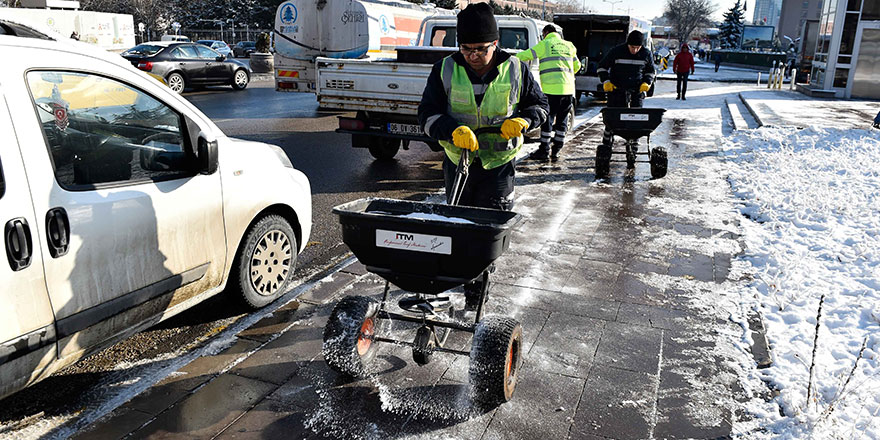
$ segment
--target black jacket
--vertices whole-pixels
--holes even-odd
[[[451,140],[453,131],[462,124],[447,114],[449,105],[448,98],[441,79],[442,60],[434,64],[426,85],[418,111],[418,119],[422,128],[431,138],[439,140]],[[512,117],[521,117],[529,122],[529,130],[539,126],[546,120],[549,110],[547,99],[529,70],[526,63],[521,63],[523,86],[520,95],[520,99]],[[464,66],[473,85],[488,84],[498,76],[497,68],[490,69],[482,79],[468,65],[461,52],[452,55],[454,61],[458,64]],[[507,60],[511,55],[496,48],[496,55],[498,64]],[[436,115],[441,115],[426,129],[426,124],[429,118]],[[481,103],[484,94],[475,95],[477,106]]]
[[[651,54],[649,50],[643,47],[634,55],[630,53],[629,49],[626,43],[613,48],[600,62],[597,70],[601,83],[610,80],[617,88],[628,89],[637,89],[641,83],[653,84],[655,71]]]

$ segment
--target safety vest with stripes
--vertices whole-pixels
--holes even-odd
[[[581,69],[581,64],[577,57],[577,51],[573,44],[561,38],[558,33],[553,32],[532,48],[521,51],[515,56],[523,61],[539,58],[539,69],[541,86],[544,93],[552,95],[575,95],[574,74]]]
[[[441,79],[448,98],[448,114],[460,123],[474,130],[483,127],[500,127],[504,120],[513,116],[520,97],[522,82],[520,61],[512,56],[497,66],[499,75],[488,84],[472,84],[464,67],[454,61],[450,55],[443,60],[441,67]],[[479,145],[476,156],[480,158],[484,169],[493,169],[506,163],[515,158],[523,143],[523,136],[506,140],[499,134],[485,133],[477,136]],[[455,146],[451,141],[440,140],[448,159],[457,164],[461,156],[461,149]],[[475,95],[484,90],[481,104],[477,107]]]

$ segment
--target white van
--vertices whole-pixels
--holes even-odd
[[[310,185],[305,175],[294,169],[285,153],[277,146],[229,138],[191,103],[133,67],[126,59],[80,42],[34,32],[27,28],[0,19],[0,51],[6,59],[0,68],[0,211],[3,253],[0,259],[0,399],[97,350],[170,317],[224,290],[249,307],[265,306],[290,289],[297,255],[308,241],[312,222]]]

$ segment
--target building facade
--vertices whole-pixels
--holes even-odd
[[[779,37],[784,49],[788,48],[788,40],[783,37],[787,36],[794,40],[800,37],[806,20],[819,20],[822,6],[822,0],[783,0],[777,30]],[[800,47],[800,45],[795,46]]]
[[[754,8],[752,24],[759,25],[775,26],[779,23],[782,0],[756,0]]]
[[[813,90],[833,91],[836,97],[848,98],[852,97],[880,99],[880,0],[828,0],[822,9],[814,58],[812,62],[810,85]]]
[[[556,3],[542,0],[495,0],[496,3],[503,8],[504,7],[509,6],[515,10],[530,11],[540,14],[543,12],[547,18],[551,17],[556,8]],[[458,0],[459,9],[464,9],[468,4],[473,3],[488,2],[488,0]]]

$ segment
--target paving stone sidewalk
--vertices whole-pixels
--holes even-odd
[[[728,278],[731,258],[739,249],[736,222],[717,150],[722,121],[717,102],[696,96],[688,101],[693,109],[669,111],[650,142],[669,147],[669,176],[652,181],[646,164],[639,164],[634,173],[626,173],[622,164],[613,164],[609,182],[595,182],[592,163],[602,126],[597,118],[581,127],[566,148],[563,160],[550,164],[521,163],[518,170],[516,210],[526,218],[514,232],[510,249],[498,260],[487,312],[515,317],[524,328],[524,363],[514,400],[488,412],[475,409],[468,398],[468,358],[436,353],[429,366],[416,366],[407,347],[384,345],[376,359],[376,373],[363,381],[342,378],[327,367],[321,356],[323,326],[336,300],[350,294],[381,296],[384,282],[355,262],[238,336],[234,345],[217,355],[200,358],[116,410],[80,434],[79,438],[192,438],[251,439],[349,438],[574,439],[714,438],[729,437],[743,393],[732,365],[749,361],[748,356],[732,344],[744,332],[739,324],[730,322],[722,304],[736,301]],[[451,347],[468,350],[469,335],[459,332],[449,337]],[[389,333],[412,339],[411,327],[396,323]],[[664,100],[655,98],[651,105],[663,107]]]

